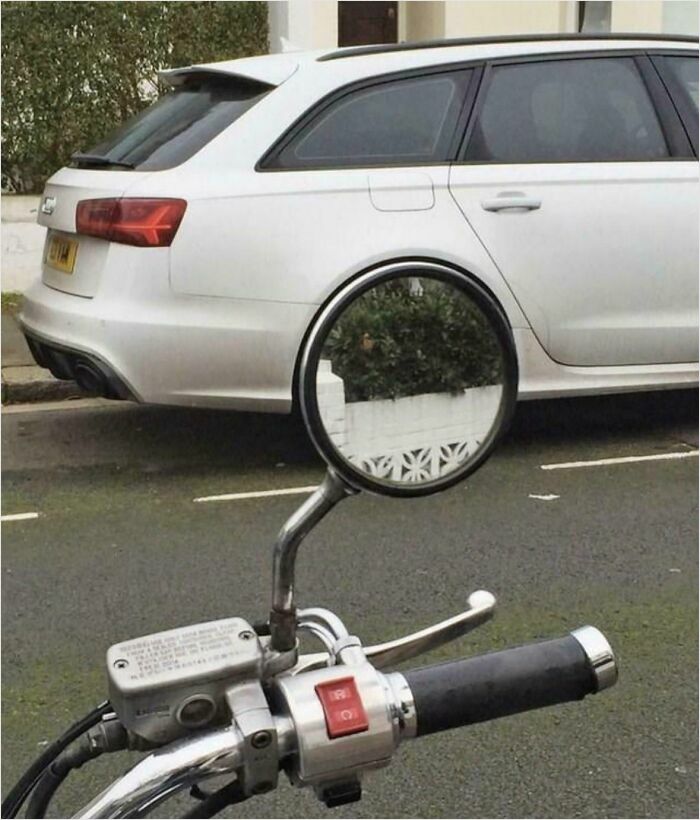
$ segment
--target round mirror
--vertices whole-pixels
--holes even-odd
[[[307,340],[300,369],[302,409],[311,438],[326,461],[349,485],[391,495],[410,496],[430,494],[456,483],[482,464],[510,419],[516,401],[517,365],[511,332],[502,311],[486,291],[462,275],[440,266],[399,265],[361,276],[339,292],[321,312]]]

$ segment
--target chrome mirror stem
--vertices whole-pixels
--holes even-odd
[[[340,500],[356,492],[341,481],[333,471],[329,470],[323,482],[316,490],[287,521],[279,533],[274,547],[272,608],[270,614],[271,646],[273,650],[282,652],[292,650],[296,643],[296,613],[294,603],[294,571],[298,548],[304,538],[310,531]]]

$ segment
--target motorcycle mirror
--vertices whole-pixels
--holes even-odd
[[[512,418],[517,394],[517,363],[511,331],[502,310],[486,290],[457,271],[437,265],[400,264],[360,276],[338,292],[321,312],[307,337],[300,368],[300,404],[309,435],[328,466],[350,489],[404,497],[422,496],[442,491],[467,477],[484,463]]]
[[[294,653],[296,644],[295,565],[298,548],[305,535],[344,497],[362,489],[389,496],[412,497],[432,494],[458,483],[484,463],[512,418],[517,395],[517,361],[510,327],[500,307],[486,290],[457,271],[435,264],[395,264],[360,276],[336,293],[320,312],[305,341],[299,373],[299,399],[309,435],[328,467],[326,479],[283,526],[274,545],[273,590],[270,618],[271,649],[279,653]]]

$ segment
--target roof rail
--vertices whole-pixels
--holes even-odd
[[[688,43],[698,43],[698,38],[691,35],[651,34],[636,33],[569,33],[559,34],[511,35],[435,40],[407,43],[372,45],[351,47],[325,54],[316,59],[320,62],[376,54],[460,46],[498,44],[502,43],[591,40],[635,40],[674,41]]]

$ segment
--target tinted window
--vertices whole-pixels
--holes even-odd
[[[668,150],[658,119],[640,75],[632,58],[597,58],[593,59],[558,60],[493,67],[484,100],[467,152],[467,160],[508,163],[561,161],[573,162],[623,160],[649,160],[668,156]]]
[[[269,86],[251,82],[237,81],[206,80],[192,82],[164,96],[154,104],[123,125],[115,132],[87,153],[106,157],[113,161],[133,164],[139,170],[160,170],[176,166],[189,158],[239,117],[270,90]],[[90,164],[80,161],[81,165]]]
[[[272,164],[276,167],[340,167],[370,165],[410,164],[416,162],[435,162],[449,159],[449,148],[463,101],[470,72],[453,72],[448,74],[394,81],[361,89],[348,94],[330,104],[283,150]]]
[[[696,113],[698,110],[698,58],[688,57],[672,57],[670,56],[665,58],[665,62],[669,69],[692,102]]]

